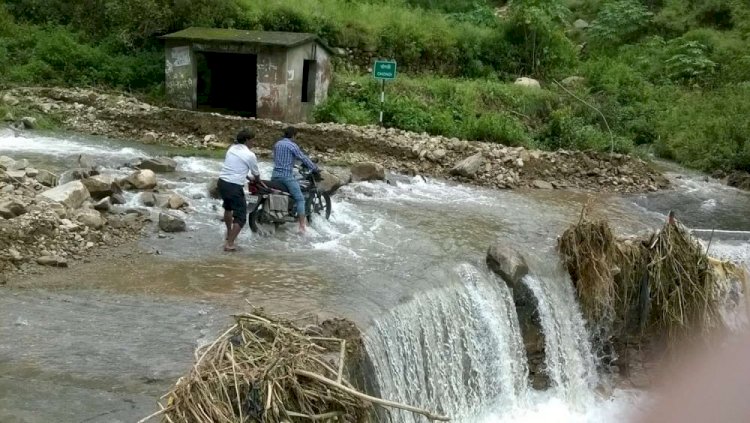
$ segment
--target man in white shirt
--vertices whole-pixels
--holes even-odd
[[[255,180],[260,181],[260,174],[256,155],[250,150],[255,134],[251,129],[243,129],[236,135],[235,144],[228,149],[222,169],[219,176],[218,189],[223,201],[224,219],[227,229],[227,234],[224,251],[236,251],[235,241],[247,219],[247,205],[244,193],[244,185],[249,180]]]

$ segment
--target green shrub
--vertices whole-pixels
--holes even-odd
[[[615,47],[635,41],[641,37],[649,26],[653,15],[643,4],[636,0],[616,0],[618,1],[604,3],[589,31],[589,37],[594,47],[611,51]]]
[[[695,91],[687,92],[660,116],[659,134],[661,139],[659,149],[662,154],[675,159],[692,167],[708,171],[719,168],[728,170],[734,168],[750,170],[750,122],[747,118],[750,114],[750,85],[745,84],[727,86],[714,91]]]

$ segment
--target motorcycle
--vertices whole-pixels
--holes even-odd
[[[251,231],[255,233],[260,232],[260,224],[273,224],[276,228],[285,223],[292,223],[298,220],[295,203],[285,186],[279,182],[264,180],[259,182],[251,182],[247,185],[249,189],[248,206],[249,213],[248,221]],[[326,219],[330,218],[332,207],[330,196],[327,192],[321,192],[317,185],[320,175],[305,168],[295,167],[300,175],[298,181],[305,200],[305,213],[308,223],[312,223],[313,215],[324,215]]]

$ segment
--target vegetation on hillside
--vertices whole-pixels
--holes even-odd
[[[249,0],[6,0],[0,11],[0,84],[87,85],[129,90],[159,98],[163,91],[163,50],[155,36],[193,25],[254,29],[314,32],[331,45],[353,52],[354,58],[372,55],[397,59],[401,71],[397,82],[389,85],[385,117],[387,125],[442,135],[546,148],[609,149],[613,142],[617,151],[629,151],[638,146],[704,171],[740,169],[750,170],[750,43],[750,5],[744,0],[516,0],[509,2],[480,0],[269,0],[262,2]],[[378,87],[371,77],[353,70],[337,72],[330,99],[314,113],[319,120],[367,124],[376,122],[380,105],[377,100]],[[519,76],[534,77],[542,82],[542,90],[518,88],[511,84]],[[571,76],[583,77],[562,86],[556,82]]]

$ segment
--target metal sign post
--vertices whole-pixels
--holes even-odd
[[[385,84],[386,80],[390,81],[395,80],[397,71],[397,65],[395,61],[376,61],[373,67],[373,76],[377,79],[381,80],[381,108],[379,116],[379,122],[382,127],[383,124],[383,119],[385,99]]]

